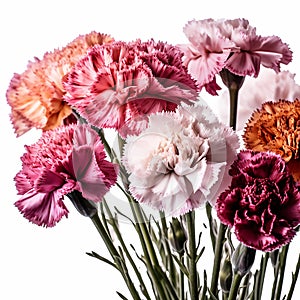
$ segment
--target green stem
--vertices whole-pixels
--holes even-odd
[[[265,255],[263,256],[260,268],[260,270],[258,282],[258,290],[257,299],[261,299],[262,292],[264,284],[265,275],[268,261],[269,257],[269,253],[265,253]]]
[[[213,217],[212,216],[212,208],[210,204],[208,202],[206,205],[206,213],[208,218],[209,224],[210,234],[211,240],[213,251],[215,251],[216,237],[216,235],[214,227],[215,226]]]
[[[288,295],[286,299],[286,300],[290,300],[292,299],[293,291],[294,293],[295,284],[296,284],[299,273],[300,265],[300,256],[299,254],[298,260],[295,271],[292,275],[292,281]]]
[[[242,278],[242,276],[238,273],[236,273],[233,279],[233,280],[230,291],[229,295],[228,300],[236,300],[237,298],[237,297],[239,290],[240,285]]]
[[[143,279],[135,263],[130,254],[119,229],[107,204],[106,201],[103,201],[103,203],[110,219],[112,223],[111,223],[115,233],[122,247],[122,248],[126,255],[138,279],[141,286],[141,289],[145,297],[149,300],[151,300],[150,296],[149,295],[145,284],[144,283]]]
[[[249,284],[251,273],[249,272],[244,278],[242,285],[242,288],[240,296],[240,300],[244,300],[248,299],[248,295],[246,294],[248,294]]]
[[[164,239],[165,243],[164,243],[168,257],[168,268],[171,280],[173,285],[175,286],[177,285],[176,270],[172,254],[168,240],[168,230],[166,220],[164,213],[160,212],[160,218],[162,226],[162,230],[164,237]]]
[[[190,299],[193,300],[197,300],[198,298],[198,294],[197,275],[196,258],[197,256],[195,234],[195,226],[193,212],[191,211],[186,214],[186,218],[188,231],[189,255],[189,279]]]
[[[201,293],[202,293],[201,300],[205,300],[209,299],[207,297],[207,276],[206,271],[204,268],[203,275],[203,287]]]
[[[180,268],[180,279],[179,277],[180,283],[180,300],[184,300],[185,298],[185,294],[184,279],[184,274],[182,270]],[[184,263],[184,255],[182,254],[180,254],[180,260],[183,265]]]
[[[101,237],[105,243],[109,251],[113,258],[116,257],[121,257],[113,244],[113,243],[111,239],[107,233],[97,213],[90,218],[95,226]]]
[[[222,293],[222,300],[228,300],[228,293]]]
[[[129,202],[134,219],[135,223],[136,223],[135,228],[138,234],[139,238],[143,251],[148,272],[150,278],[153,282],[153,287],[157,293],[157,299],[168,299],[166,292],[162,284],[162,280],[160,272],[157,272],[157,268],[159,267],[158,263],[157,258],[155,259],[156,256],[154,256],[154,260],[157,262],[156,264],[153,264],[153,256],[155,253],[150,237],[144,222],[142,214],[139,207],[139,204],[135,202],[129,194],[119,185],[118,185],[120,189],[124,192]]]
[[[112,151],[110,146],[105,137],[103,129],[99,129],[99,128],[93,126],[92,128],[96,131],[99,136],[100,137],[105,149],[107,152],[112,162],[114,158],[115,158]]]
[[[220,223],[217,240],[216,243],[214,261],[212,277],[210,290],[213,296],[214,295],[217,299],[218,297],[218,293],[217,288],[221,262],[223,249],[223,245],[225,240],[225,235],[227,227],[224,224]]]
[[[234,88],[229,88],[230,100],[230,126],[234,129],[232,130],[236,130],[237,116],[238,98],[239,89],[236,87],[232,87]]]
[[[146,224],[146,222],[143,216],[140,205],[131,199],[138,226],[139,226],[142,234],[143,239],[145,242],[146,248],[150,257],[150,261],[148,263],[152,265],[156,276],[158,275],[159,277],[158,282],[160,279],[160,285],[162,281],[163,282],[162,287],[165,287],[168,292],[172,295],[172,299],[178,299],[178,298],[175,291],[173,286],[161,268],[157,258],[155,250]],[[167,298],[163,298],[161,299],[165,299]]]
[[[280,254],[280,274],[279,281],[277,287],[276,294],[274,300],[280,300],[282,288],[284,277],[286,262],[289,246],[289,244],[288,244],[282,248],[282,252]]]
[[[275,295],[277,287],[278,282],[279,270],[279,266],[277,265],[274,270],[274,277],[272,289],[271,298],[270,300],[271,300],[275,299]]]
[[[111,239],[107,233],[97,213],[91,217],[92,221],[108,249],[116,265],[123,277],[132,296],[134,300],[141,300],[141,299],[134,285],[128,275],[121,262],[122,258],[116,249]]]
[[[135,202],[133,202],[133,207],[138,225],[140,228],[143,236],[151,259],[151,263],[155,266],[159,266],[159,263],[156,254],[149,232],[142,214],[141,209],[139,204]]]

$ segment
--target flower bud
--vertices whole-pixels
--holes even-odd
[[[97,209],[94,203],[84,198],[80,192],[76,190],[75,190],[70,193],[67,194],[68,197],[71,201],[79,213],[84,216],[92,218],[97,212]]]
[[[254,262],[255,258],[256,250],[252,248],[250,248],[240,243],[236,249],[235,250],[232,257],[232,262],[234,269],[234,273],[238,273],[242,276],[246,275],[250,270]]]
[[[232,269],[232,265],[230,260],[228,256],[226,256],[223,261],[221,266],[219,278],[221,287],[224,293],[229,293],[231,285],[233,274]]]
[[[176,218],[172,218],[172,222],[170,222],[170,226],[168,232],[168,238],[171,244],[172,248],[180,254],[181,253],[183,253],[184,249],[184,245],[187,240],[187,236],[184,228],[180,221]]]

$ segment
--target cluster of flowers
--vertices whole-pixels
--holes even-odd
[[[238,240],[249,247],[265,251],[275,250],[290,242],[296,233],[295,229],[300,223],[300,193],[299,189],[300,173],[299,155],[300,101],[294,98],[300,94],[299,87],[293,82],[293,76],[287,72],[280,72],[280,65],[289,63],[292,59],[292,53],[287,45],[275,36],[261,37],[246,19],[224,20],[192,20],[183,28],[189,43],[175,46],[162,42],[136,40],[131,42],[116,41],[108,35],[94,32],[80,36],[63,48],[45,54],[42,59],[34,59],[23,74],[15,74],[7,91],[7,99],[11,109],[11,120],[18,137],[34,127],[43,130],[42,137],[34,144],[26,147],[26,152],[22,158],[23,168],[15,177],[16,185],[20,198],[15,204],[26,218],[37,225],[52,227],[68,212],[63,200],[65,195],[71,199],[75,190],[91,203],[101,202],[103,197],[118,180],[118,175],[122,172],[125,189],[139,202],[144,203],[173,217],[178,217],[200,207],[208,201],[223,224],[233,227]],[[266,96],[254,95],[240,100],[237,120],[227,126],[222,118],[229,118],[208,107],[200,97],[203,88],[212,95],[217,95],[221,88],[217,82],[220,78],[229,89],[240,90],[246,76],[260,77],[261,65],[264,72],[272,72],[267,77],[273,81]],[[103,132],[106,127],[115,129],[123,145],[120,160],[113,156],[111,163],[106,157]],[[249,116],[249,108],[255,110],[245,125],[244,109]],[[236,124],[238,129],[244,128],[242,144],[236,131]],[[218,105],[223,111],[225,106],[220,95]],[[290,89],[277,89],[276,82]]]

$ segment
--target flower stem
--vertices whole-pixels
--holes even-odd
[[[283,247],[281,252],[280,255],[280,267],[279,265],[280,273],[279,281],[278,283],[274,300],[280,300],[282,288],[284,276],[285,270],[286,262],[289,246],[289,244],[288,244]]]
[[[184,280],[184,274],[182,270],[180,268],[180,279],[179,277],[180,283],[180,300],[184,300],[185,299],[185,295]],[[184,255],[180,254],[180,260],[183,265],[184,263]]]
[[[222,69],[220,73],[219,73],[224,84],[225,84],[229,91],[230,97],[230,125],[233,129],[234,131],[236,128],[237,113],[238,101],[238,93],[244,82],[245,78],[245,76],[240,76],[230,72],[229,70],[224,68],[225,69]]]
[[[292,299],[293,291],[294,293],[295,284],[296,284],[299,273],[300,267],[300,253],[298,259],[298,260],[295,271],[292,275],[292,281],[288,295],[286,299],[286,300],[290,300]]]
[[[261,265],[260,268],[258,283],[258,292],[257,299],[261,299],[262,292],[264,284],[264,281],[266,270],[269,257],[269,253],[265,253],[262,259]]]
[[[217,298],[218,298],[217,294],[218,294],[217,288],[221,262],[223,249],[223,245],[225,240],[225,235],[227,227],[224,224],[220,223],[217,240],[216,243],[214,261],[212,277],[210,290],[212,294],[213,295]]]
[[[234,129],[232,130],[236,130],[237,116],[238,98],[239,89],[235,87],[231,87],[230,89],[229,87],[230,101],[230,126]]]
[[[144,254],[148,273],[155,289],[157,293],[157,299],[169,299],[169,296],[166,290],[167,285],[171,291],[171,285],[166,276],[162,279],[162,271],[158,262],[154,248],[144,219],[138,203],[135,202],[130,195],[123,190],[128,199],[136,224],[135,228],[138,234]],[[176,294],[174,298],[176,300]]]
[[[196,256],[197,256],[195,236],[195,229],[194,216],[192,211],[191,211],[186,214],[186,218],[188,231],[189,255],[189,279],[190,299],[193,300],[197,300],[198,298],[198,292],[197,277]]]
[[[102,128],[100,129],[96,127],[92,126],[92,128],[96,131],[99,136],[100,137],[105,149],[111,160],[112,162],[114,158],[114,156],[112,150],[110,146],[105,137],[105,136],[104,132]]]
[[[215,251],[216,237],[215,228],[215,221],[212,216],[212,208],[210,204],[208,203],[206,203],[206,214],[208,218],[209,224],[210,234],[211,240],[213,251]]]
[[[134,300],[141,300],[141,299],[132,281],[129,277],[127,273],[127,270],[124,269],[124,265],[123,267],[121,262],[122,258],[116,249],[111,239],[107,233],[97,213],[91,217],[92,221],[103,240],[112,257],[113,258],[116,265],[123,277],[132,296]]]
[[[239,290],[240,285],[242,278],[242,276],[238,273],[236,273],[233,279],[233,280],[230,291],[229,295],[228,300],[236,300],[237,298],[237,297]]]
[[[244,278],[242,285],[242,288],[240,296],[240,300],[244,300],[248,299],[248,296],[249,284],[251,273],[249,272]]]
[[[162,232],[164,236],[164,240],[165,242],[164,244],[166,249],[168,261],[168,265],[167,267],[169,271],[170,276],[169,276],[171,280],[173,285],[176,286],[177,284],[177,282],[176,271],[174,263],[173,258],[168,240],[168,230],[166,220],[164,213],[160,212],[160,218],[162,226]]]
[[[143,279],[139,271],[127,248],[123,238],[117,224],[116,223],[110,210],[108,205],[107,205],[106,201],[103,201],[105,208],[111,221],[112,226],[121,245],[135,273],[138,279],[141,286],[141,289],[145,297],[149,300],[151,300],[146,287],[144,283]]]

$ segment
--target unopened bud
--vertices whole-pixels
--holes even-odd
[[[236,249],[235,250],[232,257],[232,262],[234,269],[234,273],[238,273],[242,276],[246,275],[250,270],[254,262],[255,258],[256,250],[248,247],[240,243]]]
[[[67,194],[68,197],[71,201],[79,213],[84,216],[88,217],[92,217],[97,213],[97,209],[94,203],[86,199],[82,196],[81,192],[75,190],[72,192]]]
[[[168,232],[168,238],[170,242],[173,249],[179,253],[183,253],[184,249],[184,246],[187,240],[187,236],[184,228],[180,221],[176,218],[172,218],[172,222],[170,222],[170,226]]]
[[[229,293],[232,281],[233,274],[232,269],[232,265],[230,260],[229,257],[226,256],[221,266],[219,278],[221,287],[224,293]]]

